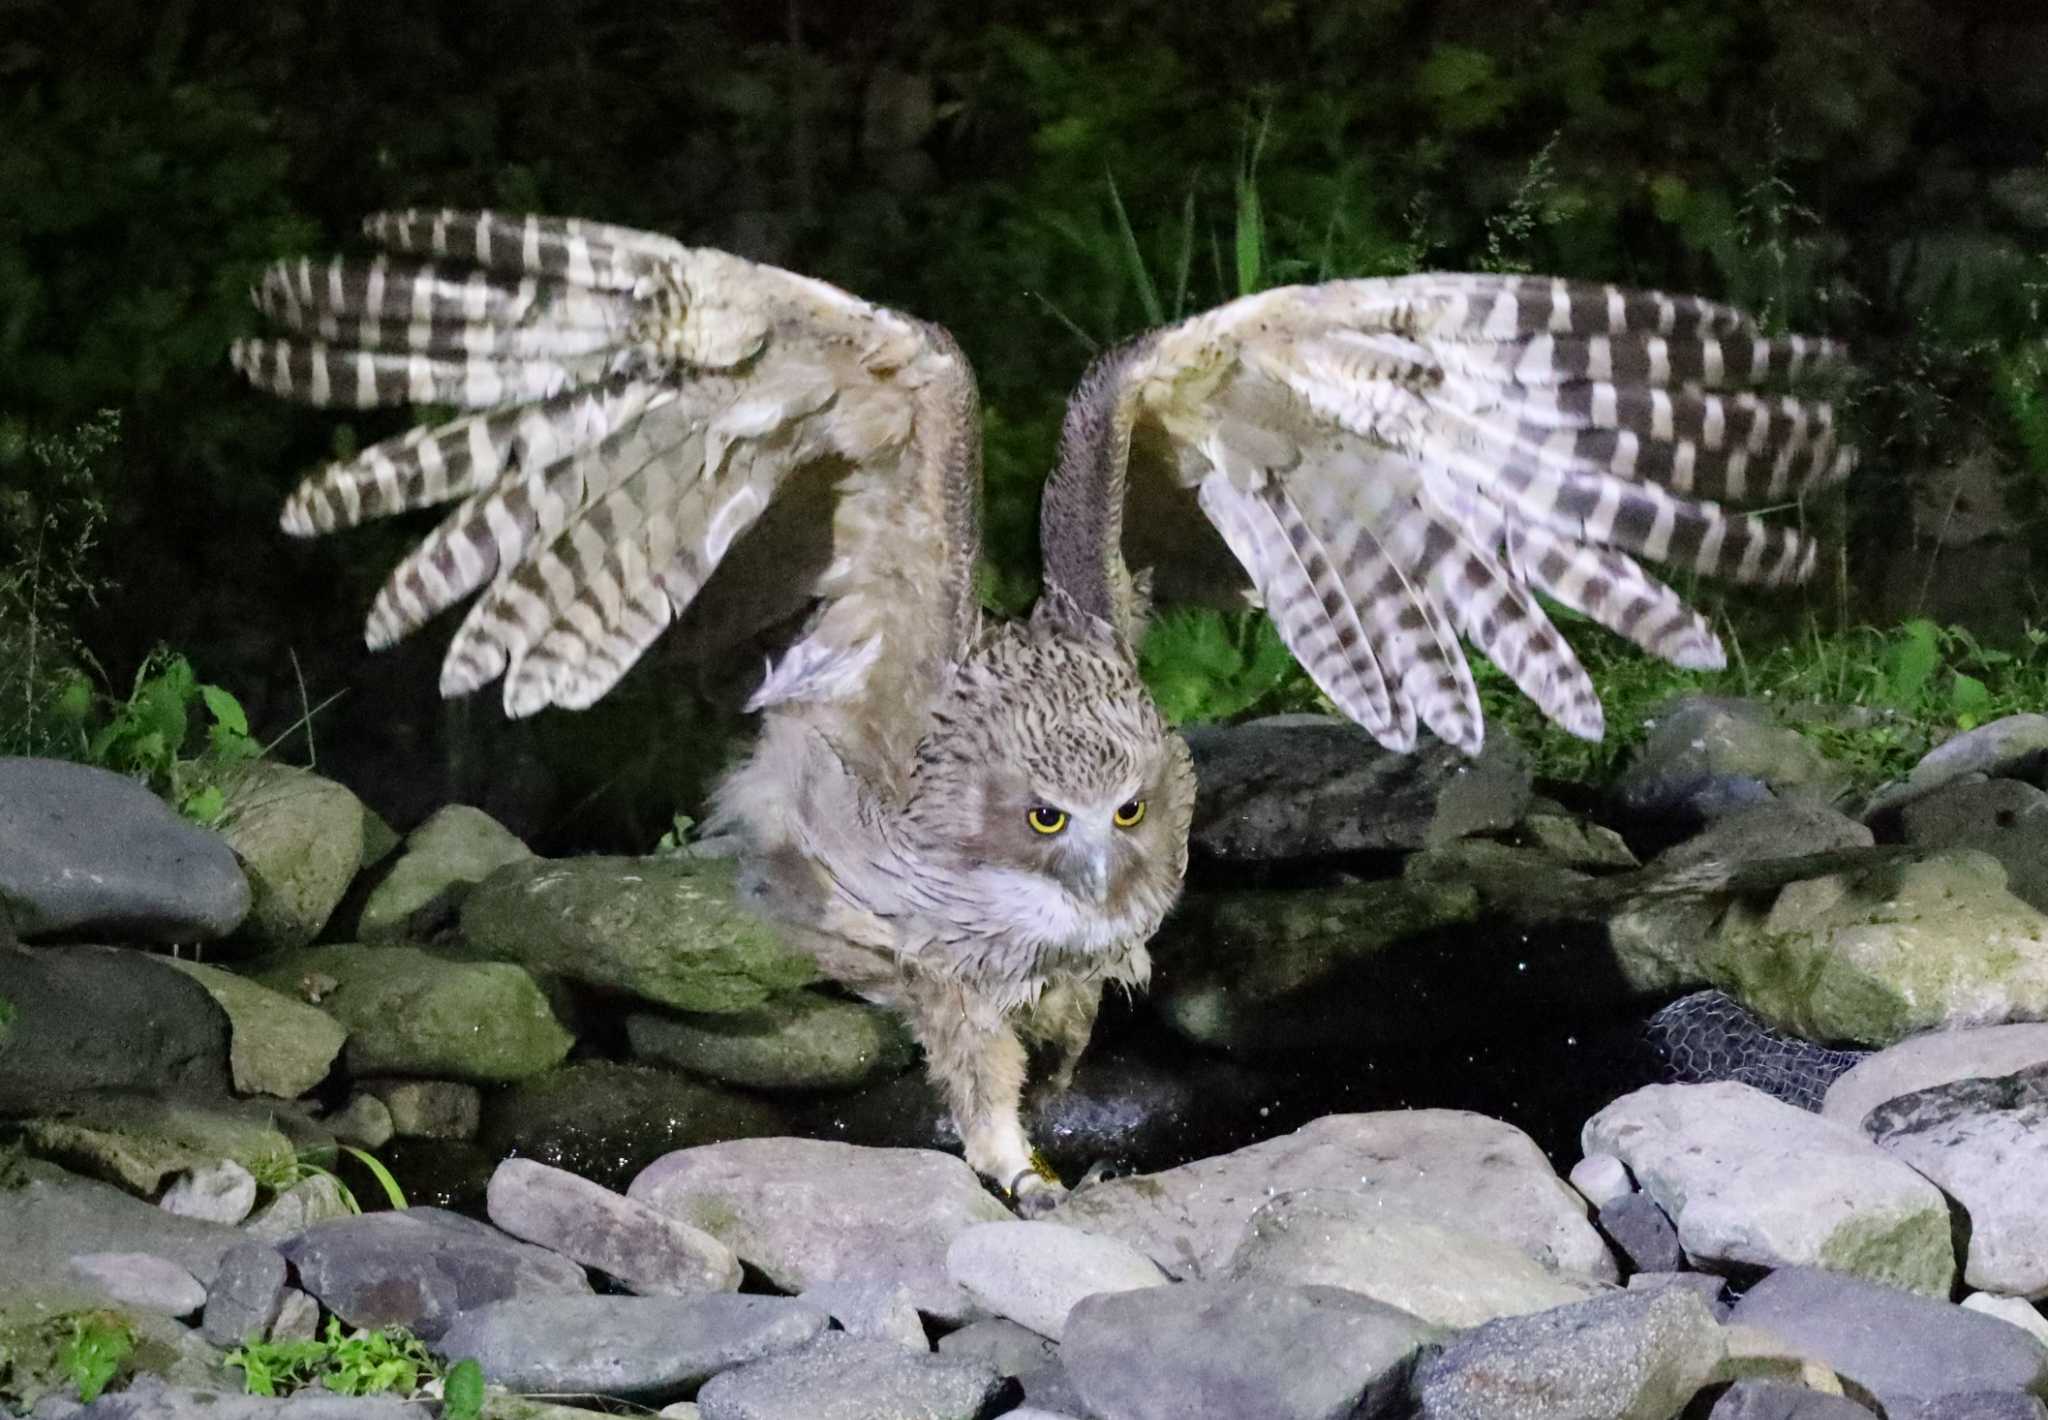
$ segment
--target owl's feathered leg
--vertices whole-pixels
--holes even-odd
[[[943,1089],[964,1146],[966,1160],[979,1174],[1006,1186],[1026,1216],[1044,1211],[1066,1194],[1057,1181],[1041,1173],[1021,1120],[1021,1102],[1028,1061],[1023,1043],[995,1003],[956,982],[926,978],[911,981],[903,1001],[913,1033],[925,1052],[928,1073]]]
[[[1048,987],[1019,1024],[1023,1037],[1033,1045],[1043,1045],[1047,1051],[1047,1070],[1041,1085],[1050,1094],[1062,1093],[1071,1087],[1077,1065],[1091,1038],[1102,999],[1103,983],[1097,980],[1063,982]]]

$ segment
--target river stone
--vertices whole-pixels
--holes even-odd
[[[1605,1151],[1624,1159],[1640,1186],[1674,1220],[1687,1257],[1700,1268],[1816,1266],[1946,1297],[1956,1275],[1947,1206],[1938,1189],[1853,1131],[1736,1083],[1647,1086],[1612,1103],[1587,1123],[1581,1137],[1586,1152]]]
[[[634,1058],[739,1085],[765,1090],[842,1090],[906,1070],[915,1058],[915,1048],[899,1016],[883,1008],[802,991],[780,996],[746,1010],[723,1014],[665,1014],[639,1011],[626,1018],[626,1033]]]
[[[264,985],[292,994],[317,994],[317,1004],[349,1030],[343,1059],[352,1076],[423,1075],[486,1083],[524,1079],[560,1063],[573,1041],[553,1015],[543,994],[525,970],[506,963],[452,961],[413,947],[349,944],[278,951],[251,965],[251,974]]]
[[[1903,834],[1906,844],[1930,849],[1972,848],[1991,854],[2006,870],[2008,891],[2038,910],[2048,911],[2048,792],[2012,778],[1950,784],[1906,807],[1903,816]]]
[[[174,1181],[159,1201],[159,1206],[171,1213],[231,1225],[242,1222],[254,1207],[257,1195],[257,1181],[247,1169],[231,1160],[224,1159],[215,1164],[191,1170]]]
[[[1937,1184],[1968,1216],[1968,1239],[1963,1280],[1978,1289],[2022,1297],[2048,1297],[2048,1110],[2048,1063],[1994,1079],[1968,1079],[1934,1086],[1889,1100],[1866,1115],[1863,1130],[1881,1147]]]
[[[1726,1352],[1720,1326],[1706,1304],[1693,1292],[1669,1288],[1646,1293],[1615,1293],[1530,1315],[1493,1320],[1457,1338],[1419,1369],[1415,1384],[1422,1420],[1498,1420],[1510,1405],[1516,1420],[1663,1420],[1676,1415],[1714,1374]]]
[[[336,1179],[324,1173],[310,1175],[282,1190],[268,1203],[258,1209],[240,1230],[251,1238],[271,1243],[280,1243],[317,1223],[354,1215]]]
[[[482,810],[455,803],[438,810],[406,836],[403,853],[365,899],[356,930],[362,941],[396,940],[419,935],[455,913],[458,895],[503,866],[535,858],[529,847]]]
[[[508,1157],[493,1172],[486,1200],[491,1221],[509,1234],[600,1270],[637,1293],[681,1296],[738,1290],[742,1267],[731,1249],[709,1234],[566,1171],[529,1159]]]
[[[2007,1075],[2048,1061],[2048,1024],[2028,1022],[1968,1029],[1930,1032],[1912,1037],[1869,1056],[1830,1086],[1822,1112],[1825,1117],[1859,1128],[1868,1112],[1889,1099],[1951,1081]]]
[[[1210,1276],[1230,1259],[1254,1211],[1279,1192],[1316,1188],[1356,1194],[1517,1247],[1540,1263],[1608,1281],[1618,1276],[1614,1261],[1587,1219],[1584,1203],[1553,1171],[1529,1136],[1506,1123],[1462,1110],[1420,1109],[1326,1116],[1294,1132],[1163,1172],[1109,1180],[1075,1194],[1054,1211],[1049,1220],[1130,1242],[1174,1276]]]
[[[876,1280],[835,1280],[815,1284],[799,1294],[798,1300],[830,1317],[848,1335],[886,1341],[923,1352],[933,1349],[910,1291],[900,1283]]]
[[[593,1060],[581,1061],[493,1094],[481,1137],[485,1150],[494,1156],[521,1155],[565,1170],[607,1187],[623,1188],[633,1177],[663,1155],[680,1148],[785,1132],[782,1117],[772,1105],[658,1069]]]
[[[1685,1258],[1675,1226],[1661,1207],[1648,1194],[1634,1193],[1603,1206],[1597,1211],[1596,1222],[1601,1231],[1612,1243],[1631,1273],[1670,1273],[1683,1269]]]
[[[456,1140],[475,1138],[480,1128],[481,1094],[475,1086],[448,1080],[388,1079],[362,1081],[362,1090],[385,1105],[393,1133],[399,1137]]]
[[[339,1142],[373,1151],[384,1148],[397,1134],[390,1108],[374,1094],[359,1090],[351,1095],[344,1107],[321,1117],[319,1125]]]
[[[890,1342],[829,1332],[796,1349],[728,1371],[710,1380],[696,1398],[704,1420],[975,1420],[992,1409],[1005,1387],[1002,1378],[984,1363],[920,1353]]]
[[[1962,1306],[2006,1321],[2024,1330],[2048,1348],[2048,1319],[2036,1305],[2018,1297],[1996,1295],[1985,1292],[1974,1292],[1962,1299]]]
[[[744,1010],[819,978],[816,962],[791,946],[737,898],[733,863],[707,859],[590,857],[513,863],[494,872],[468,894],[461,911],[462,933],[474,947],[542,973],[559,975],[685,1011],[718,1013]]]
[[[94,1090],[51,1099],[43,1113],[8,1126],[30,1152],[143,1194],[155,1194],[170,1176],[230,1160],[259,1175],[271,1176],[290,1166],[294,1152],[291,1142],[274,1126],[272,1111],[257,1104],[226,1101],[211,1104],[139,1093]]]
[[[285,1398],[249,1395],[224,1385],[171,1384],[156,1375],[139,1375],[126,1389],[102,1394],[93,1404],[70,1413],[62,1420],[421,1420],[422,1406],[391,1394],[351,1396],[332,1395],[316,1388]]]
[[[1460,1330],[1501,1316],[1527,1314],[1602,1294],[1612,1289],[1594,1278],[1561,1273],[1541,1265],[1515,1246],[1388,1205],[1375,1195],[1317,1189],[1282,1194],[1256,1209],[1222,1276],[1337,1287],[1365,1295],[1432,1324]]]
[[[69,1259],[70,1271],[118,1303],[173,1317],[184,1317],[200,1311],[206,1302],[207,1290],[183,1265],[145,1252],[93,1252],[75,1254]]]
[[[266,1337],[279,1318],[287,1288],[287,1264],[277,1249],[263,1243],[248,1243],[230,1250],[223,1258],[213,1286],[207,1292],[201,1330],[210,1343],[225,1349]]]
[[[554,1394],[590,1393],[651,1403],[677,1399],[726,1369],[800,1345],[825,1330],[826,1316],[791,1299],[761,1296],[710,1295],[692,1298],[600,1296],[520,1298],[465,1310],[442,1335],[435,1349],[448,1358],[474,1357],[492,1382],[514,1390]]]
[[[1770,1023],[1807,1039],[1887,1046],[1922,1030],[1996,1024],[2048,1015],[2048,918],[2004,890],[2004,868],[1986,854],[1963,849],[1790,884],[1766,910],[1740,899],[1729,907],[1721,932],[1705,949],[1708,976]]]
[[[437,1208],[415,1206],[402,1211],[380,1212],[319,1223],[283,1243],[280,1249],[297,1272],[300,1285],[352,1327],[404,1326],[429,1342],[438,1339],[460,1313],[490,1303],[525,1297],[559,1298],[589,1295],[591,1288],[581,1267],[551,1252],[516,1241],[483,1224]]]
[[[845,1279],[897,1280],[910,1289],[920,1310],[946,1323],[968,1320],[976,1310],[965,1292],[949,1278],[944,1259],[954,1237],[972,1223],[1009,1220],[1013,1215],[985,1191],[971,1169],[958,1157],[929,1151],[873,1149],[827,1141],[787,1138],[737,1140],[676,1151],[654,1162],[633,1181],[628,1196],[719,1238],[778,1287],[794,1293],[822,1281]]]
[[[316,939],[359,869],[363,853],[364,805],[348,788],[304,769],[265,759],[237,766],[225,780],[226,804],[219,829],[242,862],[252,890],[252,905],[237,934],[265,947],[299,947]]]
[[[1595,1153],[1584,1157],[1569,1171],[1568,1182],[1596,1209],[1634,1192],[1634,1182],[1623,1163],[1611,1154]]]
[[[1417,1350],[1443,1335],[1439,1329],[1377,1301],[1336,1288],[1255,1279],[1202,1281],[1097,1295],[1079,1302],[1069,1318],[1061,1360],[1091,1413],[1120,1420],[1340,1420],[1354,1412],[1378,1413],[1360,1398],[1397,1391]]]
[[[1611,829],[1552,806],[1548,809],[1533,808],[1516,827],[1516,837],[1567,867],[1597,870],[1628,870],[1641,865],[1620,834]]]
[[[1023,1376],[1059,1365],[1059,1344],[1006,1318],[990,1317],[972,1322],[939,1338],[936,1348],[941,1355],[987,1361],[1004,1376]]]
[[[167,960],[126,949],[80,946],[34,948],[0,944],[0,999],[12,1004],[10,1023],[0,1034],[0,1117],[40,1111],[56,1097],[83,1090],[142,1088],[188,1097],[219,1098],[229,1091],[229,1020],[206,991],[174,970]]]
[[[1521,818],[1532,797],[1527,759],[1505,734],[1491,735],[1476,760],[1432,739],[1408,754],[1387,751],[1358,726],[1326,716],[1276,716],[1236,726],[1195,728],[1182,732],[1192,754],[1198,790],[1190,839],[1197,851],[1230,861],[1273,861],[1383,850],[1415,850],[1469,834],[1509,829]]]
[[[2011,1324],[1938,1300],[1832,1272],[1796,1266],[1776,1271],[1752,1287],[1735,1305],[1732,1321],[1773,1333],[1800,1351],[1822,1361],[1887,1404],[1906,1397],[1935,1398],[1976,1390],[2004,1388],[2048,1395],[2048,1349]]]
[[[24,940],[67,932],[136,941],[183,942],[212,939],[233,931],[250,909],[250,887],[232,851],[220,835],[191,823],[142,785],[122,775],[91,766],[49,760],[0,756],[0,916]]]
[[[1688,694],[1664,706],[1615,787],[1616,801],[1630,813],[1649,818],[1697,822],[1772,797],[1828,803],[1847,787],[1846,775],[1798,732],[1778,722],[1767,706],[1737,698]]]
[[[1876,798],[1866,816],[1871,819],[1887,814],[1971,775],[2039,781],[2048,769],[2048,716],[2030,713],[2008,716],[1954,736],[1924,755],[1902,784],[1894,785]]]
[[[1155,1010],[1178,1034],[1200,1045],[1245,1052],[1310,1051],[1350,1046],[1363,1036],[1386,1042],[1408,1040],[1440,1028],[1441,1012],[1418,1011],[1412,965],[1387,966],[1378,961],[1401,942],[1469,924],[1478,916],[1478,896],[1470,887],[1389,880],[1310,890],[1252,889],[1201,894],[1186,900],[1166,935],[1152,945],[1158,974],[1150,999]]]
[[[969,1226],[954,1237],[946,1256],[947,1273],[977,1302],[996,1315],[1009,1318],[1055,1340],[1061,1339],[1068,1314],[1083,1298],[1100,1293],[1163,1285],[1169,1280],[1149,1257],[1125,1242],[1042,1221],[1000,1221]]]
[[[1402,860],[1401,881],[1414,890],[1443,893],[1463,889],[1472,892],[1482,913],[1520,924],[1545,924],[1583,919],[1597,880],[1592,875],[1567,866],[1543,849],[1477,838],[1461,839],[1409,854]]]
[[[1973,1390],[1930,1399],[1896,1399],[1886,1409],[1886,1420],[2048,1420],[2048,1408],[2040,1398],[2015,1390]]]
[[[230,1063],[235,1091],[291,1099],[306,1093],[325,1078],[346,1041],[347,1031],[328,1014],[297,998],[258,984],[236,973],[185,959],[165,959],[164,963],[197,981],[226,1013],[230,1027]]]

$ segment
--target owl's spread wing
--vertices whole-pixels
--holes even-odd
[[[419,506],[454,503],[444,522],[390,574],[368,618],[368,643],[386,646],[477,591],[444,661],[442,691],[460,695],[502,676],[508,713],[589,705],[605,693],[725,565],[717,584],[744,580],[811,616],[756,690],[753,703],[836,702],[887,691],[906,704],[972,632],[980,434],[972,372],[946,333],[808,278],[652,234],[581,221],[453,212],[397,212],[367,218],[364,231],[387,255],[272,266],[254,296],[288,336],[238,342],[232,360],[255,385],[313,405],[455,404],[475,412],[389,440],[313,475],[287,501],[285,530],[308,536]],[[793,550],[802,532],[819,551],[808,561]]]
[[[1122,347],[1099,360],[1072,397],[1041,521],[1047,586],[1132,636],[1136,598],[1128,565],[1160,556],[1158,534],[1196,505],[1250,579],[1289,648],[1336,705],[1393,750],[1413,747],[1418,719],[1446,741],[1476,753],[1483,720],[1459,636],[1487,654],[1555,723],[1597,740],[1604,721],[1594,686],[1535,598],[1540,591],[1683,668],[1720,668],[1725,653],[1706,620],[1643,569],[1638,558],[1742,582],[1774,584],[1803,579],[1814,565],[1814,545],[1794,531],[1723,509],[1722,502],[1792,499],[1850,472],[1855,451],[1838,443],[1831,405],[1785,392],[1803,377],[1842,365],[1843,350],[1824,338],[1766,337],[1744,312],[1693,298],[1529,276],[1426,275],[1279,289],[1241,299]]]

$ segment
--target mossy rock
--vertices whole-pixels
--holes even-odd
[[[257,1105],[208,1104],[120,1091],[90,1091],[63,1097],[34,1117],[11,1121],[4,1126],[6,1134],[19,1140],[30,1153],[53,1160],[71,1170],[118,1184],[138,1194],[153,1195],[173,1174],[231,1159],[260,1177],[275,1176],[292,1164],[293,1146],[271,1122],[268,1111]]]
[[[228,1016],[231,1031],[230,1064],[235,1090],[245,1094],[260,1094],[290,1099],[305,1093],[324,1079],[346,1040],[347,1031],[329,1015],[302,1001],[223,969],[181,959],[164,959],[164,963],[201,984]]]
[[[365,941],[402,939],[413,934],[415,922],[454,915],[454,900],[461,892],[508,864],[533,860],[535,856],[519,838],[482,811],[465,805],[448,805],[431,816],[405,838],[404,852],[364,901],[356,933]]]
[[[907,1031],[893,1011],[800,990],[743,1012],[720,1014],[634,1013],[625,1024],[634,1057],[739,1085],[769,1090],[850,1088],[906,1070],[916,1054]]]
[[[0,1294],[0,1413],[26,1414],[45,1396],[77,1397],[77,1388],[63,1353],[79,1328],[125,1332],[130,1343],[109,1384],[116,1389],[138,1374],[152,1374],[181,1387],[239,1389],[239,1371],[231,1375],[221,1366],[222,1355],[204,1342],[197,1331],[167,1317],[108,1303],[80,1289],[53,1285]]]
[[[498,870],[469,893],[461,913],[462,934],[474,951],[683,1011],[718,1013],[743,1011],[819,978],[818,966],[739,901],[731,862],[677,858],[594,857],[514,863]]]
[[[239,767],[226,784],[226,809],[218,828],[237,854],[251,883],[252,905],[237,934],[264,947],[299,946],[316,939],[361,866],[364,852],[365,808],[346,787],[294,766],[258,761]]]

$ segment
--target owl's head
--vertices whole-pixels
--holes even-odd
[[[1149,935],[1177,894],[1185,868],[1195,780],[1186,746],[1166,725],[1122,648],[1105,641],[1069,637],[1047,628],[1012,624],[994,631],[959,667],[919,748],[907,817],[926,851],[942,854],[1020,891],[1019,912],[1090,924],[1088,935]]]

